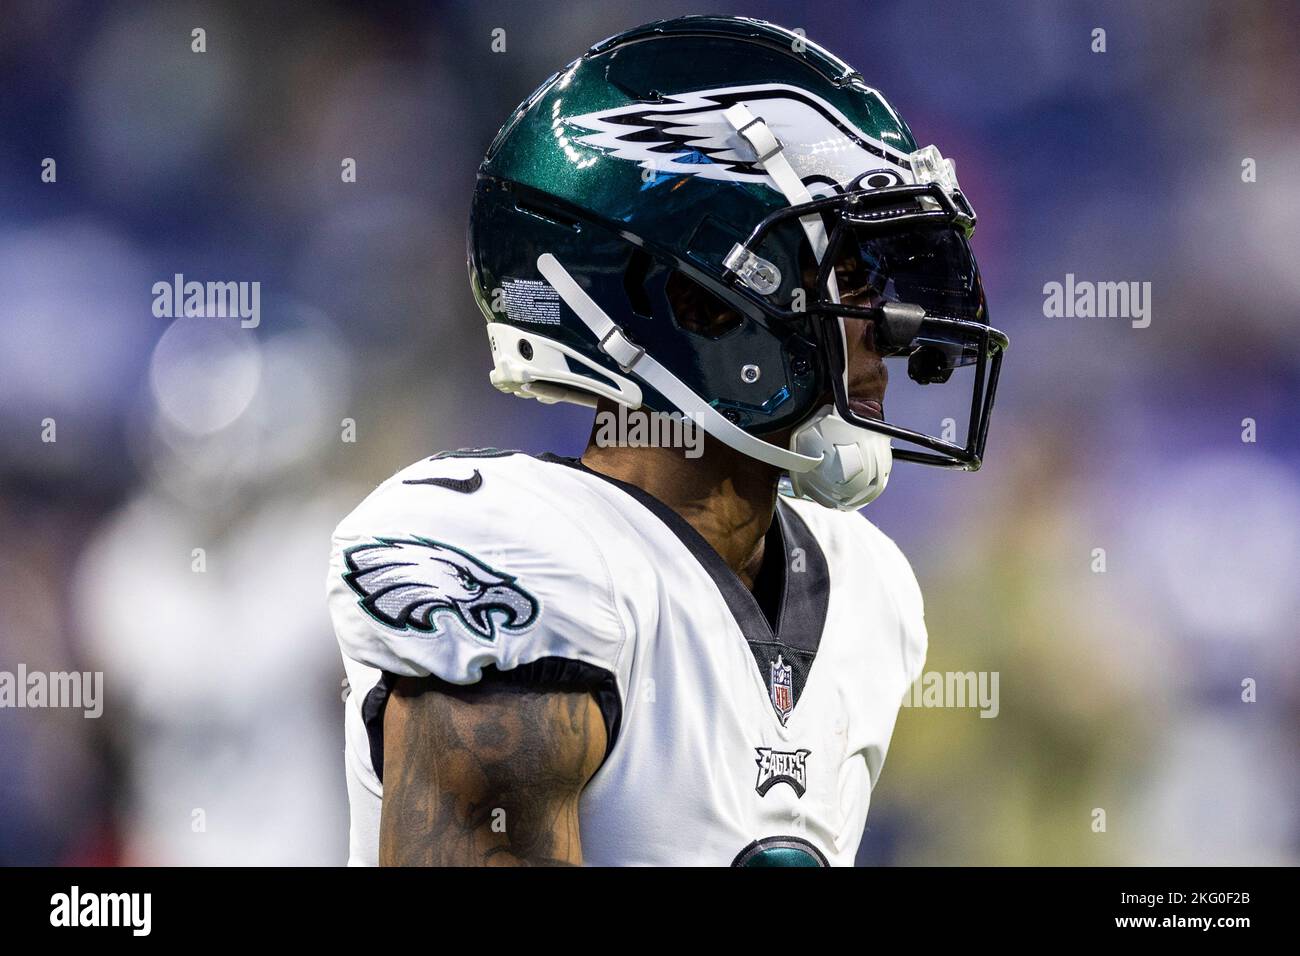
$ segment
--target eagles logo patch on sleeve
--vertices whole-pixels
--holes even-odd
[[[344,552],[347,569],[342,578],[358,596],[360,606],[372,617],[388,627],[436,634],[439,615],[452,615],[480,640],[495,641],[499,632],[523,633],[535,623],[540,609],[538,600],[518,585],[513,576],[499,572],[458,548],[416,536],[405,538],[375,537],[372,543],[353,546]]]

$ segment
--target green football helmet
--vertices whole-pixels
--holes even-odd
[[[689,17],[652,23],[605,40],[546,81],[514,111],[494,140],[479,171],[469,232],[470,281],[488,323],[495,387],[520,396],[593,405],[599,396],[635,408],[688,416],[712,437],[787,474],[794,492],[836,508],[857,508],[883,491],[894,459],[975,470],[981,462],[1006,336],[990,326],[980,275],[968,243],[977,218],[957,182],[953,164],[931,146],[921,149],[892,107],[849,66],[798,34],[767,23],[735,17]],[[957,367],[972,366],[974,387],[964,444],[876,418],[850,395],[845,319],[869,319],[878,353],[905,361],[913,382],[945,383]],[[841,302],[835,267],[848,257],[868,295]],[[720,319],[702,326],[679,307],[704,296]]]

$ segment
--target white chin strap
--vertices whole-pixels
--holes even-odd
[[[538,257],[537,269],[562,299],[599,340],[601,350],[627,372],[631,372],[659,392],[711,436],[739,452],[788,472],[794,492],[833,509],[856,510],[876,498],[885,488],[893,462],[888,436],[849,424],[830,406],[825,406],[794,432],[789,449],[783,449],[748,433],[731,422],[641,348],[630,342],[622,331],[549,252]],[[724,112],[725,118],[754,149],[759,163],[791,205],[812,201],[810,194],[782,152],[783,147],[761,118],[757,118],[740,102]],[[812,214],[799,219],[818,263],[824,257],[829,241],[820,215]],[[834,273],[827,280],[832,301],[839,301]],[[838,322],[844,347],[843,319]]]
[[[809,471],[822,463],[819,455],[804,455],[766,442],[748,433],[727,419],[641,348],[632,344],[614,322],[580,286],[551,253],[545,253],[536,260],[538,270],[560,297],[599,340],[601,350],[615,361],[624,372],[634,371],[635,375],[659,392],[711,436],[735,450],[792,474]]]

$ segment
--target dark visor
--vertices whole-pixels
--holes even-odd
[[[836,263],[838,293],[851,307],[833,301],[824,282],[830,268],[821,269],[817,306],[820,311],[871,319],[888,327],[877,338],[877,348],[884,355],[906,355],[925,347],[950,370],[977,361],[982,333],[972,325],[988,325],[988,312],[978,268],[964,234],[950,228],[928,228],[920,231],[881,235],[877,224],[864,225],[847,218],[825,260]],[[925,313],[916,323],[889,323],[888,313],[900,310],[880,310],[885,303],[907,304]]]
[[[967,240],[975,219],[963,197],[947,195],[934,183],[849,192],[786,208],[768,216],[729,256],[731,272],[745,282],[744,271],[756,269],[760,280],[767,263],[757,251],[774,230],[793,225],[802,215],[819,214],[828,229],[829,240],[806,311],[814,317],[814,334],[830,359],[837,410],[846,421],[919,447],[895,449],[895,458],[921,463],[974,470],[981,464],[1002,356],[1009,343],[1005,334],[991,327],[979,271]],[[877,351],[888,356],[907,357],[909,377],[921,384],[946,382],[956,367],[975,366],[966,441],[961,445],[885,421],[861,418],[850,407],[844,385],[845,358],[840,335],[840,319],[860,318],[872,321]],[[840,302],[830,292],[829,277],[839,264],[836,281]],[[779,318],[795,320],[798,313],[773,310]]]

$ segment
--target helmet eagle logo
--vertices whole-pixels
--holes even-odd
[[[802,88],[780,84],[713,89],[668,95],[657,101],[642,102],[567,118],[569,124],[591,131],[575,138],[576,142],[605,151],[618,158],[633,161],[659,175],[689,175],[709,179],[774,185],[759,165],[751,147],[726,120],[723,112],[737,103],[743,103],[757,116],[761,116],[782,144],[786,157],[810,191],[839,192],[870,171],[872,188],[912,182],[911,165],[906,154],[865,133],[831,104]]]

